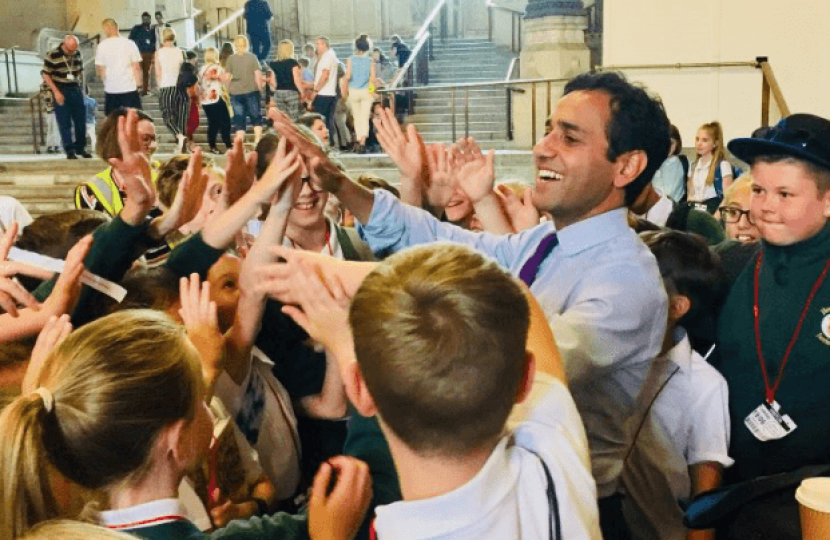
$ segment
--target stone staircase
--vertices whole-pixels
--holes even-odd
[[[512,58],[511,54],[496,47],[485,39],[449,39],[443,42],[437,39],[433,43],[433,59],[429,63],[429,84],[425,89],[416,91],[414,97],[414,112],[405,120],[416,125],[426,142],[453,142],[451,101],[452,91],[448,89],[427,90],[431,86],[499,81],[504,80]],[[469,113],[469,134],[488,145],[503,147],[506,140],[507,104],[506,90],[502,88],[471,88],[466,91],[470,108]],[[458,88],[455,92],[456,137],[465,136],[465,91]],[[341,61],[352,53],[352,43],[332,45]],[[381,42],[374,45],[387,52],[392,42]],[[414,40],[409,40],[410,45],[414,47]]]
[[[0,154],[34,154],[32,128],[32,117],[29,102],[0,100]],[[44,122],[44,135],[46,132],[46,126]]]

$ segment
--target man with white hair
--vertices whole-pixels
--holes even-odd
[[[142,83],[141,66],[141,56],[135,43],[131,40],[120,36],[118,26],[114,19],[106,19],[101,23],[106,37],[99,45],[96,52],[95,63],[98,74],[104,83],[105,97],[105,114],[109,115],[112,111],[122,107],[141,109],[142,105],[137,86]]]
[[[55,113],[64,149],[68,159],[77,159],[78,154],[88,159],[93,156],[85,150],[86,136],[85,109],[83,91],[83,62],[79,48],[79,42],[75,36],[70,34],[66,36],[60,45],[46,54],[42,73],[42,77],[53,93],[55,100]],[[74,140],[73,137],[73,122],[74,124]]]

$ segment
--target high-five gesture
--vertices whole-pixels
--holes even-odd
[[[481,150],[473,137],[461,138],[454,148],[453,161],[457,171],[458,185],[474,205],[485,198],[491,196],[495,181],[495,151],[491,149],[486,155],[482,154]]]
[[[195,219],[201,207],[205,190],[208,182],[208,175],[203,173],[202,150],[197,147],[190,156],[188,166],[180,180],[174,200],[167,212],[162,216],[154,221],[151,228],[154,235],[161,237]]]
[[[241,198],[252,186],[256,178],[256,172],[257,152],[251,152],[246,155],[243,142],[245,137],[240,133],[236,133],[232,147],[226,155],[227,159],[226,168],[226,184],[223,193],[223,201],[226,208],[228,208]]]
[[[426,202],[429,206],[428,210],[439,217],[452,198],[457,183],[456,172],[451,165],[450,150],[444,144],[432,144],[427,147],[427,155],[430,172],[424,194]]]
[[[426,149],[422,139],[413,124],[408,125],[405,133],[390,109],[382,109],[378,119],[374,120],[378,140],[389,157],[398,166],[401,176],[401,181],[409,181],[418,182],[422,185],[428,184],[428,175]]]
[[[155,204],[156,198],[155,188],[151,180],[150,163],[148,157],[142,150],[141,141],[138,131],[139,118],[135,110],[131,109],[123,116],[118,119],[117,136],[121,158],[111,158],[109,162],[123,181],[127,199],[135,203],[151,207]]]
[[[224,338],[219,328],[216,302],[210,301],[210,283],[206,281],[200,284],[198,274],[192,274],[189,278],[181,277],[180,282],[180,298],[181,306],[179,313],[187,331],[188,336],[199,352],[206,386],[206,397],[208,401],[212,396],[215,383],[223,369]]]

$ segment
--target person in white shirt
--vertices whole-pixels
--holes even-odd
[[[313,100],[312,105],[314,111],[322,115],[326,120],[327,127],[330,133],[334,132],[335,128],[333,124],[337,102],[337,78],[338,60],[334,51],[330,47],[328,37],[318,37],[315,41],[318,60],[315,67],[315,78],[311,96]]]
[[[624,505],[627,520],[636,538],[643,540],[685,540],[690,533],[683,525],[683,505],[697,494],[717,488],[720,484],[723,470],[734,463],[728,454],[730,431],[727,384],[723,376],[691,347],[689,337],[682,325],[699,326],[706,320],[714,320],[716,309],[723,299],[725,276],[717,258],[703,241],[691,235],[674,231],[660,233],[644,232],[642,237],[657,258],[669,300],[669,318],[662,350],[653,362],[636,407],[645,413],[636,429],[637,437],[627,456],[621,478],[627,495]],[[701,530],[688,538],[712,538]]]
[[[627,207],[636,199],[668,155],[669,123],[661,102],[630,83],[617,73],[581,74],[569,82],[551,117],[552,130],[533,150],[538,173],[532,200],[537,209],[551,213],[553,220],[515,234],[499,236],[472,232],[440,221],[423,210],[405,205],[383,190],[369,192],[343,175],[298,136],[287,120],[275,121],[275,127],[309,156],[320,159],[313,176],[355,216],[360,232],[377,256],[427,242],[448,241],[473,246],[519,276],[539,299],[558,342],[574,398],[586,427],[599,499],[600,515],[606,540],[627,538],[617,481],[631,434],[624,428],[652,360],[659,353],[666,324],[667,302],[654,258],[627,224]],[[470,153],[470,161],[458,170],[458,186],[465,191],[482,221],[504,219],[492,188],[495,181],[494,154]],[[430,176],[414,126],[402,130],[388,109],[377,123],[379,141],[404,175],[419,179]]]
[[[104,81],[105,99],[105,115],[109,115],[113,111],[121,107],[143,109],[137,86],[142,83],[141,66],[141,56],[135,43],[131,40],[120,36],[117,22],[112,19],[106,19],[101,23],[106,37],[98,46],[95,58],[95,63],[98,75]]]
[[[695,146],[697,158],[690,168],[688,180],[688,201],[712,214],[716,211],[723,197],[724,190],[728,188],[734,179],[734,174],[731,164],[724,159],[724,152],[723,131],[720,123],[716,121],[700,126],[695,139]]]
[[[377,507],[374,527],[378,539],[547,538],[600,539],[596,494],[584,429],[565,381],[565,372],[553,336],[541,308],[525,287],[495,262],[464,246],[444,244],[416,247],[394,255],[379,264],[345,262],[284,248],[272,252],[287,259],[282,279],[267,280],[269,293],[289,289],[297,306],[283,309],[337,357],[348,396],[361,416],[376,416],[396,463],[403,501]],[[351,427],[350,437],[361,437]]]

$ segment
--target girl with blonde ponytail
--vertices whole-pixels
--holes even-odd
[[[729,187],[734,177],[733,171],[730,163],[724,159],[724,140],[722,127],[719,122],[716,121],[702,125],[699,129],[695,139],[697,158],[690,168],[688,180],[688,201],[704,207],[710,213],[714,213],[720,204],[725,189]]]
[[[44,360],[42,373],[36,378],[37,389],[19,397],[0,413],[0,536],[3,540],[21,537],[40,521],[67,516],[55,498],[55,481],[46,471],[52,470],[73,484],[107,496],[112,511],[100,513],[105,526],[111,513],[114,520],[121,509],[156,505],[174,509],[163,514],[176,517],[177,490],[185,471],[196,464],[206,452],[212,436],[212,420],[204,400],[204,385],[198,352],[186,335],[184,327],[158,311],[143,310],[118,312],[89,324],[72,333]],[[199,534],[198,530],[183,518],[159,521],[159,526]],[[119,523],[118,529],[130,530],[130,523]]]

